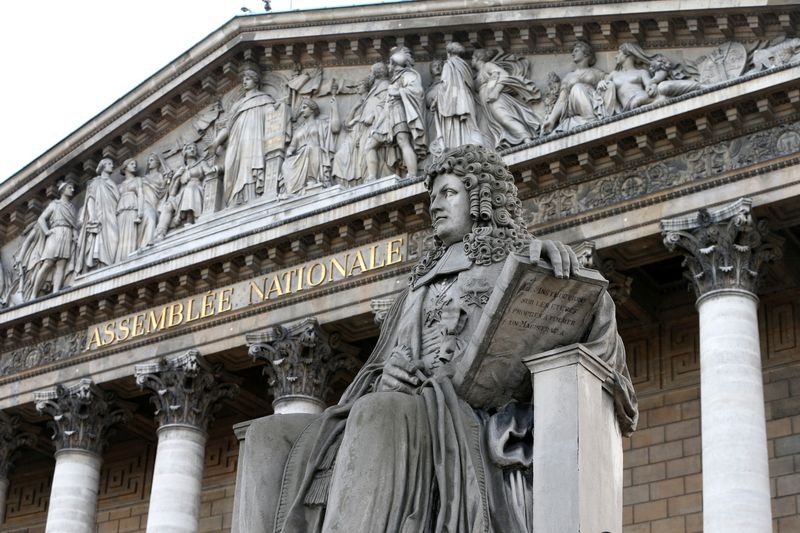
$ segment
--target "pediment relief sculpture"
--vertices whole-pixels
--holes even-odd
[[[388,62],[380,61],[368,67],[305,67],[297,63],[291,71],[262,71],[256,63],[241,64],[241,85],[221,95],[153,146],[126,159],[116,172],[113,159],[103,157],[80,198],[58,196],[43,214],[44,224],[31,224],[13,245],[16,250],[0,276],[0,307],[15,304],[58,290],[96,269],[132,259],[179,228],[207,220],[217,211],[256,204],[279,210],[283,203],[333,185],[345,189],[389,176],[414,177],[431,158],[453,147],[469,143],[496,149],[509,149],[615,117],[645,106],[710,88],[742,76],[782,68],[800,60],[800,39],[783,38],[747,45],[730,41],[710,49],[667,54],[646,52],[636,43],[622,43],[611,64],[609,52],[599,58],[588,42],[576,41],[571,52],[572,66],[552,70],[537,66],[531,58],[492,48],[472,49],[456,41],[445,44],[446,57],[432,59],[424,69],[417,69],[411,49],[401,45],[388,52]],[[77,240],[52,239],[49,245],[42,225],[56,233],[64,233],[60,228],[73,227]],[[67,205],[74,207],[74,224],[68,222]]]

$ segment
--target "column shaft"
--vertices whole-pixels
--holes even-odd
[[[158,441],[147,526],[147,533],[193,533],[198,532],[200,500],[203,472],[205,449],[207,437],[204,431],[189,426],[176,424],[163,426],[158,431]]]
[[[0,478],[0,525],[4,524],[6,506],[7,500],[7,493],[9,484],[9,480],[6,478]]]
[[[725,289],[706,294],[698,300],[700,331],[703,488],[704,533],[770,533],[771,526],[770,490],[763,387],[757,314],[757,298],[747,290]]]
[[[100,473],[102,460],[98,453],[78,449],[64,449],[57,452],[46,525],[46,533],[94,533],[96,528],[96,512]]]

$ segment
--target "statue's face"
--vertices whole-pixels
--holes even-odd
[[[470,206],[469,195],[461,179],[452,174],[442,174],[435,178],[431,191],[430,212],[435,234],[445,245],[450,245],[461,241],[472,229],[472,220],[469,213]]]
[[[197,152],[196,147],[194,144],[191,144],[187,145],[184,152],[186,156],[192,156],[192,157],[196,156]]]
[[[147,163],[148,169],[153,169],[157,168],[158,162],[155,156],[150,156],[148,159]]]
[[[586,58],[586,54],[584,48],[581,46],[574,46],[572,53],[573,62],[577,63]]]
[[[70,184],[67,184],[64,188],[62,193],[65,197],[70,198],[74,197],[75,191],[74,185]]]
[[[131,160],[126,166],[126,170],[130,172],[135,172],[137,169],[137,163],[135,160]]]
[[[249,75],[245,75],[242,79],[242,84],[244,89],[247,90],[251,90],[255,88],[257,83],[255,79],[253,77]]]
[[[110,161],[105,161],[103,167],[103,171],[111,173],[114,167],[113,163]]]

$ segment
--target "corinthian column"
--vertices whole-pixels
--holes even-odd
[[[770,489],[762,375],[757,310],[756,288],[762,264],[781,255],[776,239],[768,237],[766,223],[752,221],[750,199],[743,199],[714,211],[703,209],[692,215],[660,222],[665,244],[669,250],[679,249],[685,256],[684,264],[696,294],[700,331],[700,350],[704,533],[767,533],[771,531]]]
[[[111,409],[113,394],[104,392],[92,383],[91,379],[82,379],[78,384],[68,387],[60,385],[50,391],[35,393],[34,398],[37,411],[51,416],[56,448],[55,457],[56,461],[51,490],[46,526],[46,533],[94,533],[96,526],[96,512],[102,454],[110,426],[129,419],[129,412]]]
[[[361,364],[355,356],[357,349],[342,342],[337,334],[329,334],[321,328],[315,318],[309,318],[292,325],[275,327],[265,333],[246,335],[250,355],[256,360],[264,360],[267,364],[263,371],[268,379],[268,384],[274,399],[273,406],[275,414],[301,413],[310,414],[320,414],[324,408],[329,385],[332,377],[341,370],[356,372]]]
[[[159,421],[158,440],[146,532],[195,533],[198,529],[200,500],[207,430],[214,413],[220,406],[220,399],[233,397],[238,390],[237,385],[222,382],[223,375],[220,367],[213,367],[203,359],[197,351],[191,350],[185,354],[153,364],[137,365],[135,371],[137,385],[153,392],[152,400],[156,407],[156,415]]]
[[[24,433],[19,431],[19,418],[10,416],[4,412],[0,411],[0,526],[4,522],[4,518],[9,480],[9,473],[13,467],[18,454],[18,449],[23,446],[32,446],[35,442],[35,436],[30,433]]]

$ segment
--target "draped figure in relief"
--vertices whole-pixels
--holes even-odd
[[[182,223],[193,224],[203,211],[203,181],[206,177],[215,175],[218,167],[210,165],[205,159],[200,158],[197,145],[193,143],[187,143],[182,150],[184,165],[175,171],[174,178],[175,182],[178,186],[176,197],[177,212]]]
[[[143,207],[142,221],[140,225],[138,248],[143,248],[153,243],[155,239],[158,227],[159,210],[163,202],[167,201],[167,195],[173,174],[162,157],[156,153],[149,153],[147,160],[147,167],[146,172],[142,179]]]
[[[104,158],[98,163],[97,170],[98,176],[92,179],[88,183],[83,205],[79,216],[81,227],[78,240],[78,252],[76,260],[76,272],[83,273],[100,266],[107,266],[113,264],[117,256],[117,249],[119,238],[117,219],[117,206],[119,199],[119,191],[116,183],[111,176],[114,165],[112,159]]]
[[[116,257],[116,262],[124,261],[131,254],[137,250],[139,239],[140,225],[143,219],[144,207],[143,182],[141,178],[136,175],[138,165],[135,159],[128,159],[122,164],[122,169],[124,178],[118,187],[120,195],[117,207],[117,223],[119,235]]]
[[[446,45],[447,59],[442,65],[441,82],[435,95],[430,104],[430,108],[432,112],[436,139],[440,141],[443,150],[467,144],[483,144],[483,138],[478,126],[476,113],[477,109],[475,98],[475,83],[471,66],[464,58],[466,50],[460,43],[451,42]]]
[[[63,182],[58,185],[59,198],[51,202],[38,218],[37,224],[43,239],[43,245],[29,297],[34,299],[39,295],[47,280],[50,279],[53,293],[60,291],[63,286],[67,273],[72,270],[75,248],[75,241],[78,224],[75,209],[71,202],[75,192],[75,185],[69,182]]]
[[[337,403],[302,431],[288,454],[273,524],[261,524],[264,530],[286,533],[370,533],[379,531],[413,533],[531,533],[532,408],[530,390],[512,402],[487,410],[471,406],[450,380],[459,355],[469,341],[509,254],[538,255],[541,246],[569,258],[567,272],[578,265],[574,253],[549,241],[537,241],[528,233],[512,176],[498,154],[481,147],[468,145],[448,151],[434,161],[426,176],[435,243],[413,270],[409,286],[401,293],[386,316],[375,350]],[[637,423],[637,405],[616,325],[613,299],[605,292],[584,335],[584,344],[613,368],[618,420],[623,434],[629,434]],[[529,371],[520,363],[519,373],[526,376]]]
[[[593,121],[597,119],[595,111],[596,101],[596,85],[607,76],[605,72],[593,66],[597,60],[593,50],[589,44],[583,41],[577,41],[573,48],[572,55],[575,68],[561,79],[560,88],[557,99],[542,125],[542,133],[563,132]]]
[[[370,137],[365,147],[368,171],[367,180],[377,179],[380,166],[379,149],[383,146],[389,146],[387,164],[394,168],[401,160],[410,178],[418,175],[418,160],[424,158],[427,153],[427,141],[425,127],[425,112],[424,91],[419,73],[413,68],[414,62],[411,51],[405,46],[393,48],[390,57],[391,80],[386,93],[386,102],[381,114],[375,124]]]
[[[365,148],[371,135],[372,127],[383,111],[386,101],[386,92],[389,85],[389,73],[387,65],[383,61],[372,65],[370,75],[360,81],[358,85],[360,100],[349,113],[342,126],[347,133],[341,141],[334,157],[332,172],[333,176],[344,181],[352,181],[365,178],[368,174],[368,168]],[[387,154],[387,148],[383,146],[378,149],[379,169],[377,175],[386,175],[390,173],[386,164]]]
[[[532,140],[538,135],[541,120],[530,106],[541,98],[540,92],[534,83],[527,78],[529,67],[528,62],[513,55],[500,52],[493,54],[485,49],[478,49],[473,53],[472,64],[476,71],[475,80],[478,90],[478,99],[488,129],[492,136],[493,146],[498,149],[524,144]]]
[[[287,195],[295,195],[303,193],[308,186],[318,184],[326,187],[330,184],[332,163],[336,145],[334,136],[340,131],[340,122],[336,98],[334,95],[331,99],[331,118],[320,117],[320,107],[314,100],[306,99],[301,103],[296,125],[293,129],[292,137],[286,152],[286,157],[281,170],[284,190]]]
[[[247,68],[242,75],[243,96],[234,104],[227,114],[226,122],[210,145],[210,152],[215,154],[218,147],[227,143],[224,164],[225,201],[229,207],[248,203],[263,191],[265,166],[264,140],[267,117],[266,106],[275,106],[275,99],[259,89],[261,74],[254,68]]]

